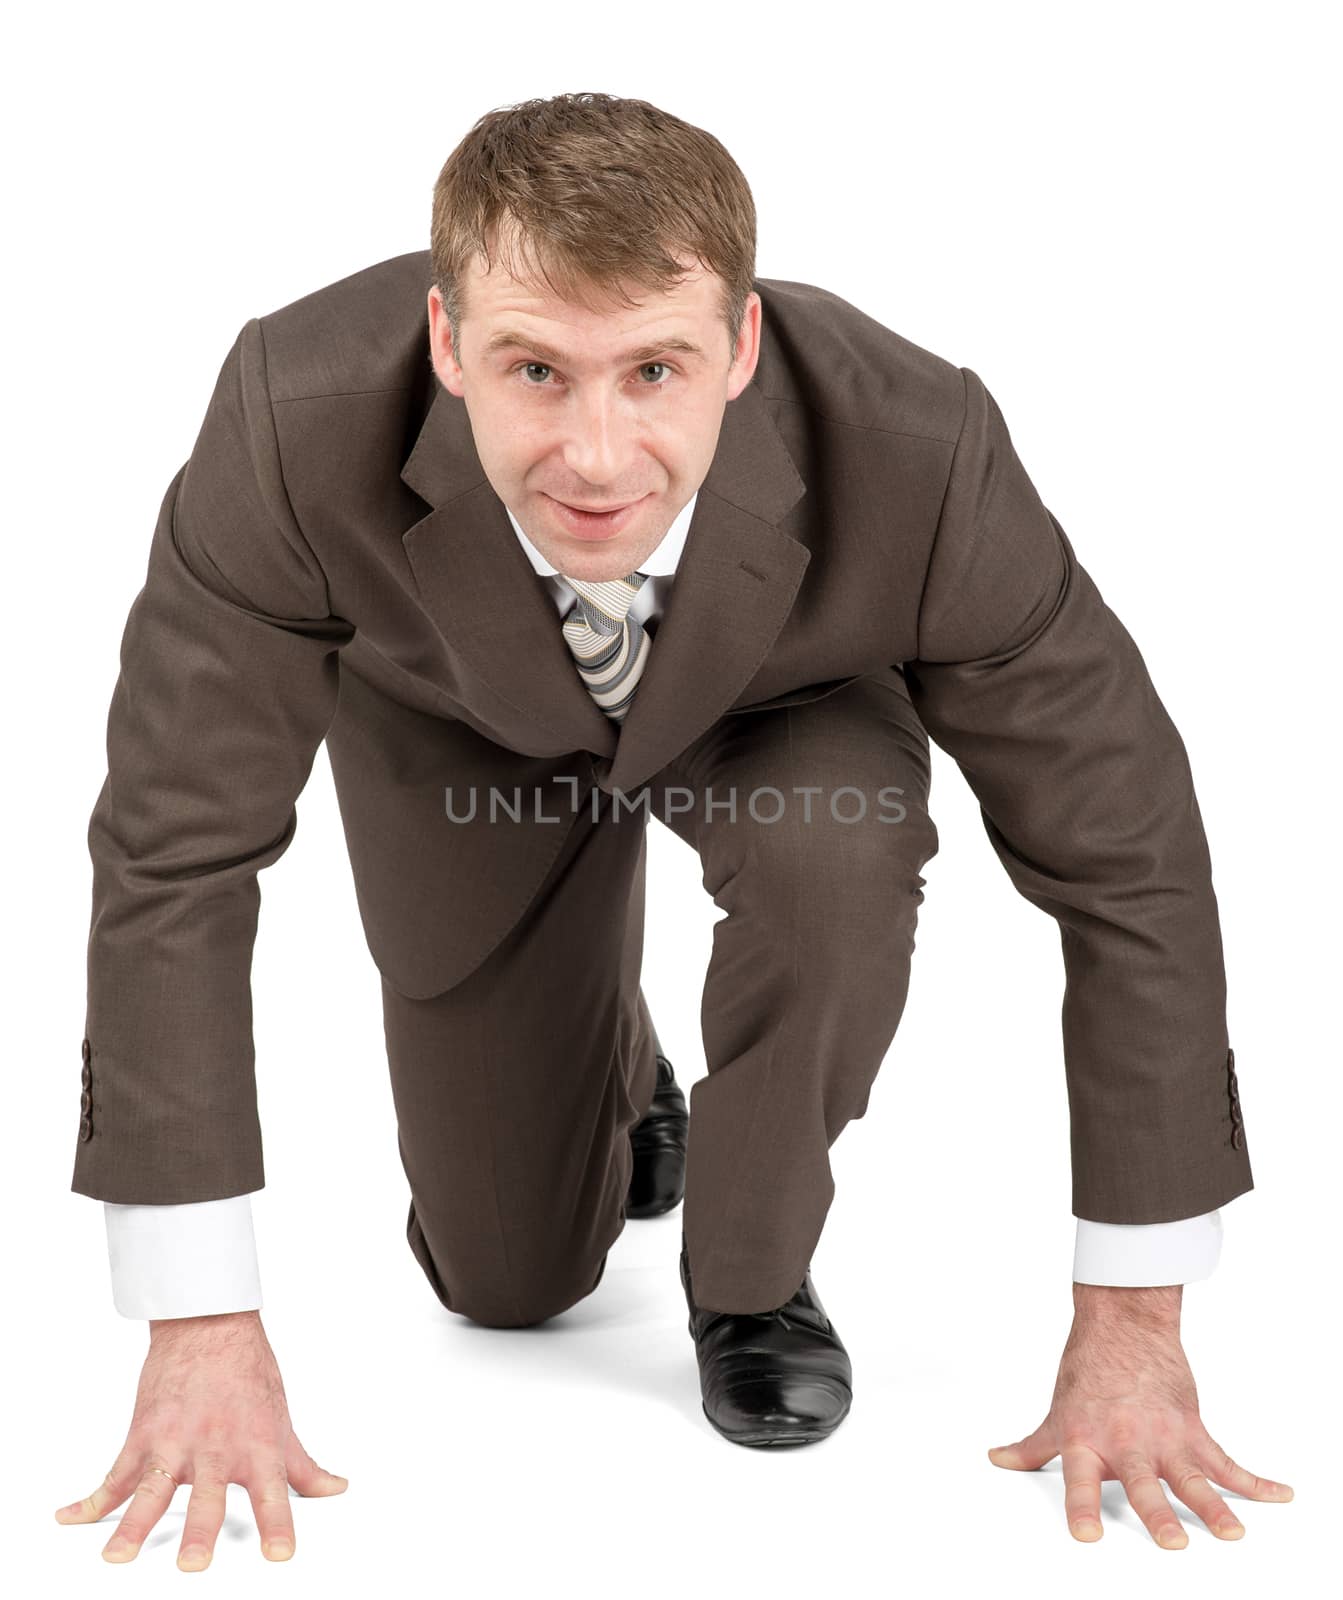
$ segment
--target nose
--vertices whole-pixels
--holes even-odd
[[[635,423],[625,415],[620,402],[609,394],[599,390],[575,402],[562,449],[566,467],[591,490],[583,498],[602,500],[626,498],[618,494],[607,493],[601,486],[618,485],[628,477],[627,469],[634,455]]]

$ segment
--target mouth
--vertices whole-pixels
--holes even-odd
[[[620,504],[595,509],[561,501],[547,495],[566,530],[580,538],[599,539],[612,537],[624,529],[635,510],[647,496]]]

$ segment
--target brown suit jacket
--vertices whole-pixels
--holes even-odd
[[[264,1184],[251,1025],[250,966],[260,898],[256,874],[285,852],[317,746],[326,738],[367,942],[379,970],[407,996],[432,996],[466,977],[515,924],[563,842],[555,821],[447,821],[445,786],[585,798],[593,784],[631,794],[722,715],[821,697],[865,674],[901,665],[919,718],[972,784],[993,846],[1019,892],[1059,921],[1067,982],[1061,1022],[1073,1126],[1073,1212],[1099,1221],[1156,1222],[1207,1211],[1252,1187],[1226,1030],[1222,948],[1209,857],[1185,750],[1128,632],[1106,605],[1017,458],[999,408],[979,377],[909,342],[829,291],[804,283],[761,278],[762,350],[754,379],[728,407],[647,671],[620,730],[595,708],[476,452],[464,405],[436,381],[427,344],[428,251],[390,258],[244,325],[224,361],[192,455],[169,484],[125,631],[108,724],[108,772],[88,828],[94,872],[80,1126],[72,1189],[113,1202],[175,1203],[253,1192]]]

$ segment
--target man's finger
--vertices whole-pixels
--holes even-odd
[[[288,1560],[295,1552],[295,1531],[288,1490],[288,1476],[283,1459],[278,1456],[257,1458],[246,1482],[259,1532],[263,1556],[272,1561]]]
[[[286,1453],[286,1468],[289,1482],[299,1494],[305,1496],[322,1496],[341,1493],[348,1487],[348,1479],[321,1468],[302,1446],[297,1437],[291,1430]]]
[[[1061,1453],[1065,1488],[1065,1510],[1071,1533],[1080,1541],[1093,1542],[1102,1537],[1103,1531],[1100,1516],[1103,1463],[1098,1455],[1086,1445],[1076,1444],[1064,1447]]]
[[[1188,1546],[1188,1536],[1162,1488],[1160,1481],[1150,1461],[1143,1457],[1126,1458],[1117,1470],[1130,1503],[1157,1544],[1163,1548],[1173,1549]]]
[[[1200,1516],[1214,1534],[1221,1538],[1238,1539],[1244,1535],[1244,1528],[1192,1459],[1185,1458],[1164,1467],[1163,1475],[1172,1492]]]
[[[176,1475],[167,1475],[160,1460],[152,1459],[146,1464],[130,1503],[115,1532],[102,1551],[104,1559],[114,1563],[133,1560],[145,1539],[172,1500],[176,1487]]]
[[[177,1563],[179,1569],[186,1571],[202,1570],[211,1561],[216,1541],[226,1515],[227,1478],[215,1468],[202,1465],[193,1470],[193,1481]]]
[[[1014,1443],[990,1449],[988,1455],[991,1462],[998,1466],[1013,1470],[1036,1470],[1052,1459],[1058,1452],[1052,1429],[1046,1422],[1025,1438]]]
[[[126,1500],[133,1490],[138,1479],[143,1455],[124,1448],[103,1482],[85,1499],[60,1508],[55,1514],[57,1522],[69,1524],[95,1522]]]
[[[1256,1476],[1234,1462],[1216,1442],[1209,1437],[1205,1444],[1195,1450],[1199,1463],[1212,1481],[1249,1498],[1261,1501],[1291,1501],[1294,1492],[1289,1485]]]

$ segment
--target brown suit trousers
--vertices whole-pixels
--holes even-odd
[[[804,1276],[835,1191],[827,1152],[847,1122],[861,1115],[904,1008],[924,866],[938,846],[928,809],[929,747],[897,668],[818,701],[723,719],[635,794],[582,807],[541,890],[508,936],[465,982],[431,999],[406,998],[383,979],[386,1032],[402,1159],[412,1191],[407,1236],[441,1301],[490,1325],[527,1324],[557,1313],[597,1286],[611,1245],[622,1230],[631,1159],[628,1131],[647,1109],[654,1089],[654,1033],[640,987],[647,822],[665,823],[698,854],[703,885],[725,915],[716,925],[701,1009],[707,1075],[693,1083],[683,1223],[699,1302],[707,1309],[766,1310],[787,1300]]]

